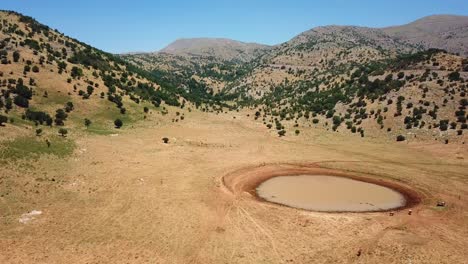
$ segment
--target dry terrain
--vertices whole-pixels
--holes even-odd
[[[403,27],[386,29],[339,26],[320,27],[305,32],[283,44],[269,47],[217,39],[184,40],[174,44],[171,53],[137,54],[122,56],[106,53],[65,35],[17,12],[0,11],[0,263],[467,263],[468,233],[467,91],[468,71],[465,43],[464,18],[431,17]],[[255,186],[273,176],[310,173],[342,176],[384,185],[400,191],[409,201],[401,210],[369,213],[323,213],[301,210],[266,202],[255,196]],[[421,50],[430,47],[449,48],[458,55],[439,50]],[[441,34],[426,41],[430,28]],[[405,37],[413,32],[420,34],[413,42]]]
[[[466,145],[445,145],[438,143],[388,142],[376,139],[352,137],[319,129],[304,129],[299,136],[280,138],[260,123],[252,122],[244,112],[217,115],[191,111],[183,122],[171,123],[155,112],[147,120],[135,124],[133,129],[124,129],[110,135],[75,134],[76,148],[69,158],[59,159],[53,156],[42,156],[36,160],[10,160],[3,163],[0,173],[0,263],[292,263],[466,263],[467,255],[468,166]],[[412,216],[407,214],[407,209],[397,212],[391,217],[388,212],[374,213],[316,213],[259,202],[246,193],[233,193],[221,183],[223,176],[243,170],[247,172],[258,167],[285,164],[308,164],[393,182],[412,188],[421,196],[422,202],[414,207]],[[7,124],[2,133],[14,133],[15,127]],[[447,202],[446,208],[436,208],[438,199]],[[162,144],[162,137],[169,137],[169,144]]]

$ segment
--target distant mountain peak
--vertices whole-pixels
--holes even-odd
[[[468,56],[468,16],[450,15],[433,15],[425,17],[404,25],[384,28],[382,30],[389,35],[397,39],[403,40],[411,43],[421,45],[425,48],[438,48],[446,50],[450,52],[459,53],[464,56]]]
[[[248,43],[225,38],[182,38],[173,42],[158,52],[180,55],[200,56],[209,57],[215,57],[224,60],[231,60],[235,59],[243,61],[249,61],[263,51],[269,48],[269,46],[255,43]]]

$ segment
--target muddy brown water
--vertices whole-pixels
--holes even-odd
[[[390,188],[371,183],[365,182],[343,177],[319,175],[299,175],[297,176],[282,176],[274,177],[264,182],[257,187],[257,195],[267,201],[292,207],[314,211],[335,212],[357,212],[384,211],[405,206],[406,202],[405,197],[400,193]]]

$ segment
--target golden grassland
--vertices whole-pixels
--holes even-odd
[[[254,122],[243,112],[216,115],[194,111],[185,113],[184,121],[170,122],[176,116],[171,108],[165,117],[153,111],[145,121],[136,122],[119,130],[108,126],[109,133],[99,134],[89,133],[82,129],[73,129],[67,138],[50,135],[53,151],[36,144],[44,138],[33,138],[27,133],[13,140],[6,140],[21,129],[11,123],[1,128],[3,153],[0,174],[0,263],[293,263],[463,263],[468,257],[466,252],[468,232],[467,212],[468,178],[467,147],[463,144],[420,143],[414,142],[397,143],[379,139],[346,135],[319,128],[301,128],[301,133],[280,138],[259,122]],[[414,208],[411,217],[405,209],[390,217],[388,213],[316,213],[255,201],[248,193],[232,194],[222,184],[223,176],[243,168],[282,163],[313,163],[323,168],[380,178],[410,187],[421,195],[423,201]],[[18,222],[22,215],[34,210],[43,212],[25,223]],[[438,200],[446,201],[447,207],[435,207]],[[162,137],[169,137],[169,145],[162,142]]]

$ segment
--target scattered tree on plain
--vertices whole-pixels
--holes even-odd
[[[116,119],[114,122],[115,128],[119,128],[118,129],[122,127],[123,126],[123,122],[119,119]]]

